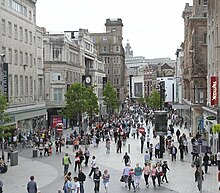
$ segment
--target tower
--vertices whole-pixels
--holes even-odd
[[[107,34],[109,32],[115,33],[117,34],[119,43],[121,44],[123,39],[122,34],[122,30],[123,26],[122,19],[118,18],[119,19],[106,19],[106,24],[105,22],[106,30]]]

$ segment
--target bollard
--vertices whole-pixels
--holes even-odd
[[[130,144],[128,144],[128,153],[130,153]]]

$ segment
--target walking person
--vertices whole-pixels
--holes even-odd
[[[109,175],[108,170],[104,170],[104,172],[102,176],[104,188],[105,188],[105,193],[109,192],[108,191],[108,187],[110,178],[110,173]]]
[[[167,170],[171,171],[170,170],[168,166],[167,161],[164,161],[162,165],[162,170],[163,174],[162,181],[163,183],[165,178],[166,182],[167,183],[168,183],[167,176]]]
[[[88,166],[88,163],[90,155],[90,150],[89,152],[88,148],[85,148],[84,154],[85,160],[85,166]]]
[[[80,193],[81,192],[80,189],[80,184],[77,177],[74,177],[73,180],[73,193]]]
[[[184,161],[184,152],[185,148],[182,142],[181,142],[179,146],[180,157],[180,161]]]
[[[150,160],[152,160],[153,152],[153,144],[150,144],[149,150]]]
[[[162,183],[161,182],[161,178],[163,174],[162,169],[162,168],[159,162],[158,162],[156,166],[156,170],[157,170],[156,174],[157,174],[158,185],[159,187]]]
[[[68,153],[65,153],[65,154],[62,160],[62,164],[64,165],[64,177],[68,172],[69,166],[71,163],[70,157],[69,157]]]
[[[173,143],[170,149],[171,157],[172,162],[173,161],[176,161],[177,148],[176,148],[174,144]]]
[[[96,167],[94,173],[93,177],[94,185],[94,192],[97,193],[99,192],[100,184],[100,179],[102,176],[101,172],[98,167]]]
[[[137,163],[135,169],[134,168],[135,176],[135,184],[136,188],[139,188],[140,183],[142,174],[143,169],[142,171],[142,169],[139,165],[139,163]]]
[[[151,163],[145,163],[143,169],[145,183],[147,188],[149,188],[149,184],[148,180],[151,173]]]
[[[110,148],[111,142],[109,138],[107,138],[106,141],[106,153],[110,153]]]
[[[128,190],[132,189],[131,188],[131,184],[133,186],[134,192],[136,192],[135,181],[134,177],[135,179],[135,173],[133,168],[131,168],[128,176]]]
[[[156,188],[156,180],[157,174],[157,170],[155,165],[154,164],[151,170],[151,175],[154,188],[155,186]]]
[[[206,152],[203,158],[203,163],[205,171],[206,174],[208,171],[209,161],[209,157],[207,153]]]
[[[37,193],[37,184],[34,180],[34,176],[30,176],[30,180],[27,184],[27,192],[30,193]]]
[[[151,139],[149,135],[148,134],[146,139],[147,143],[147,147],[149,150],[150,145],[150,141]]]
[[[155,158],[160,158],[160,144],[158,142],[155,146]]]
[[[124,160],[125,167],[130,161],[131,163],[130,157],[126,151],[125,154],[122,159],[122,163]]]
[[[150,155],[147,150],[146,153],[144,156],[144,163],[149,163],[150,161]]]
[[[78,152],[76,152],[75,158],[75,162],[74,171],[77,172],[77,168],[78,166],[78,171],[79,171],[81,167],[80,160],[80,156]]]
[[[86,179],[86,175],[83,173],[82,169],[80,169],[78,175],[78,179],[80,186],[80,193],[84,193],[84,183]]]
[[[120,137],[119,138],[117,142],[117,153],[121,153],[122,145],[122,141]]]
[[[144,144],[145,140],[145,135],[143,133],[141,137],[140,136],[141,144],[141,153],[143,153]]]
[[[95,172],[96,166],[96,157],[94,156],[92,156],[92,159],[90,165],[91,163],[91,170],[89,174],[89,177],[91,177],[91,175]]]
[[[130,169],[130,164],[128,164],[124,167],[123,172],[124,179],[125,187],[125,189],[128,185],[128,178],[129,174],[131,167]]]

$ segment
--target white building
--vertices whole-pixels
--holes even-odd
[[[175,80],[174,82],[175,78],[173,77],[158,77],[157,80],[159,82],[164,82],[165,84],[165,102],[172,103],[174,100],[174,94]]]
[[[45,125],[46,109],[44,99],[44,88],[42,54],[43,54],[42,39],[42,30],[36,24],[36,0],[17,1],[15,0],[0,0],[0,52],[2,57],[4,53],[4,62],[8,64],[8,97],[9,107],[6,113],[10,113],[12,118],[12,123],[15,127],[25,131],[35,129],[41,128]],[[2,80],[1,76],[0,80]]]
[[[84,79],[85,75],[91,75],[91,85],[96,85],[95,92],[99,100],[98,101],[100,110],[104,112],[104,106],[102,98],[103,88],[103,77],[105,77],[104,64],[102,60],[98,56],[96,51],[93,46],[88,30],[82,29],[78,29],[80,30],[74,33],[74,39],[69,32],[62,34],[50,34],[45,32],[44,37],[44,56],[45,78],[45,99],[48,110],[48,123],[51,127],[55,126],[57,120],[64,123],[64,126],[68,126],[68,124],[64,118],[59,115],[61,108],[65,106],[65,97],[64,95],[67,91],[68,87],[72,84],[77,82],[85,84],[85,80]],[[76,122],[72,123],[76,125]]]

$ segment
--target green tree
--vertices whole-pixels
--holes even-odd
[[[9,137],[11,134],[11,130],[14,128],[11,126],[7,125],[11,120],[10,116],[7,114],[5,112],[7,108],[7,100],[5,96],[0,93],[0,136],[2,143],[2,159],[4,159],[4,141],[5,137]]]
[[[145,98],[142,96],[140,96],[137,100],[140,105],[145,105],[146,103],[146,98]]]
[[[87,97],[86,100],[86,111],[88,114],[91,120],[93,117],[93,116],[99,112],[98,99],[98,98],[94,92],[94,88],[96,87],[90,86],[92,87],[88,87],[86,91],[87,92],[86,97]]]
[[[157,93],[159,92],[155,89],[153,89],[151,94],[150,95],[147,99],[147,102],[148,106],[152,108],[153,109],[159,109],[160,107],[160,93]]]
[[[107,104],[107,113],[111,115],[112,114],[113,114],[115,110],[119,108],[119,101],[118,103],[117,95],[116,91],[109,81],[108,81],[104,88],[103,93],[103,99],[106,106]]]
[[[77,117],[79,124],[80,128],[82,125],[82,115],[83,113],[87,113],[92,117],[94,113],[97,113],[99,109],[98,108],[98,100],[94,92],[94,87],[86,87],[80,83],[73,83],[65,95],[66,106],[62,110],[61,115],[67,118],[71,119],[75,116]]]

